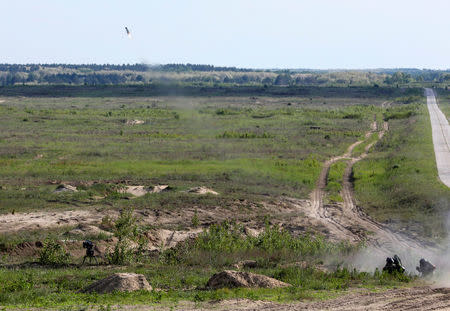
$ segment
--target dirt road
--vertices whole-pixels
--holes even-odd
[[[380,130],[376,127],[378,123],[374,122],[363,140],[358,141],[351,145],[343,155],[335,157],[325,162],[315,190],[311,194],[311,212],[309,216],[318,218],[329,230],[331,234],[341,240],[352,241],[364,241],[368,247],[347,261],[354,267],[364,271],[372,271],[376,268],[382,268],[386,257],[397,254],[403,259],[403,263],[409,272],[414,272],[418,261],[421,257],[433,258],[437,257],[438,250],[400,233],[393,231],[384,225],[376,222],[366,215],[360,207],[355,203],[351,178],[353,165],[367,156],[370,149],[375,143],[385,135],[389,128],[388,123],[384,122]],[[325,204],[324,199],[328,173],[331,165],[335,162],[344,159],[348,160],[344,174],[341,195],[343,199],[342,203]],[[356,146],[365,142],[374,132],[378,132],[378,140],[367,144],[363,153],[357,157],[352,157],[352,151]]]
[[[335,299],[316,302],[306,302],[278,303],[266,301],[254,301],[242,299],[237,299],[199,303],[182,301],[174,305],[166,306],[122,306],[129,310],[187,310],[191,311],[198,310],[214,310],[218,311],[233,310],[243,310],[247,311],[260,310],[285,311],[302,310],[337,310],[341,311],[360,310],[450,310],[450,289],[446,288],[433,288],[424,286],[420,287],[401,289],[396,289],[380,292],[373,292],[361,291],[352,293]]]
[[[447,119],[437,105],[435,95],[432,89],[427,88],[425,92],[427,99],[427,104],[430,116],[432,130],[432,134],[435,153],[436,161],[439,177],[444,184],[448,187],[450,187],[450,127]]]

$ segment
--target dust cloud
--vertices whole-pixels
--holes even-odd
[[[387,257],[392,257],[396,254],[400,257],[407,273],[413,275],[420,275],[416,269],[419,264],[419,260],[423,258],[429,261],[437,267],[433,275],[425,279],[431,282],[434,287],[450,287],[450,213],[448,213],[446,219],[447,237],[443,242],[438,245],[419,243],[406,237],[402,234],[393,232],[389,232],[391,241],[373,241],[354,255],[346,259],[348,268],[372,273],[377,269],[381,271],[385,264]]]

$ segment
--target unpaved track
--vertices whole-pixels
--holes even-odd
[[[315,190],[311,193],[311,211],[310,216],[316,217],[326,224],[331,234],[342,240],[357,242],[364,241],[368,247],[359,253],[351,261],[352,266],[362,270],[373,271],[376,267],[381,268],[386,257],[398,254],[409,271],[413,272],[418,261],[421,257],[434,258],[433,254],[435,250],[405,235],[395,232],[383,225],[374,221],[369,217],[355,204],[351,179],[353,164],[367,157],[369,149],[389,130],[388,123],[384,122],[383,127],[378,132],[378,140],[367,145],[363,153],[357,157],[351,157],[353,149],[366,140],[378,129],[375,121],[365,136],[365,140],[359,141],[351,145],[343,155],[335,157],[325,162]],[[325,189],[329,170],[331,165],[340,159],[349,159],[343,178],[343,188],[341,192],[343,203],[329,204],[324,204]]]
[[[370,292],[364,291],[352,293],[335,299],[317,302],[285,303],[282,304],[268,301],[255,301],[240,299],[200,303],[186,302],[180,302],[176,305],[170,306],[121,306],[129,310],[215,310],[219,311],[230,310],[244,310],[248,311],[259,310],[287,311],[300,310],[337,310],[341,311],[362,310],[450,310],[450,289],[446,288],[417,287],[413,288],[396,289],[380,292]]]
[[[435,95],[432,89],[427,88],[425,92],[427,99],[427,105],[430,116],[430,118],[432,129],[432,135],[437,167],[440,180],[448,187],[450,187],[450,127],[447,119],[437,105]]]
[[[324,164],[318,180],[317,185],[310,196],[311,198],[311,216],[324,220],[329,224],[328,228],[334,236],[341,240],[349,240],[354,242],[360,240],[360,238],[356,236],[340,221],[330,214],[330,211],[323,201],[325,194],[324,190],[327,184],[328,173],[331,165],[340,160],[350,158],[355,147],[364,142],[364,140],[360,140],[349,146],[344,154],[339,156],[334,157],[326,161]],[[365,139],[369,138],[377,128],[376,122],[373,122],[370,130],[365,135]]]

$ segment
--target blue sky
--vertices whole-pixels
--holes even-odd
[[[257,68],[391,68],[406,67],[450,69],[450,1],[444,0],[268,0],[159,0],[134,1],[98,0],[28,0],[0,0],[0,63],[187,63],[194,63]],[[132,40],[126,37],[124,26],[128,26],[133,34]]]

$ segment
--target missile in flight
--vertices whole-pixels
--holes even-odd
[[[131,40],[132,36],[130,30],[126,27],[125,28],[128,38],[129,37]]]

